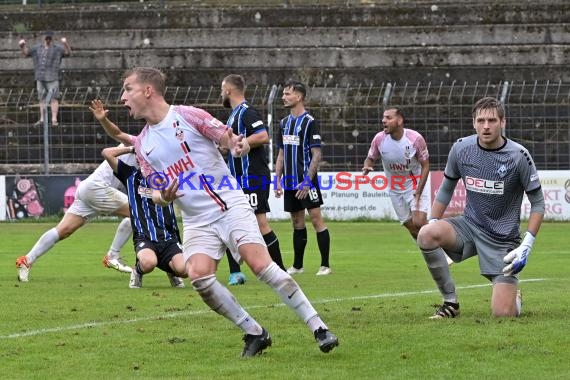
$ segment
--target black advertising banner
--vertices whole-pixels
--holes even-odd
[[[6,219],[11,220],[44,216],[62,215],[73,202],[75,198],[75,191],[80,182],[87,177],[86,175],[62,176],[50,175],[52,176],[37,176],[17,175],[15,176],[5,176],[6,196]]]

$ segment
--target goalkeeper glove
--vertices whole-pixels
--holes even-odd
[[[525,267],[528,257],[530,254],[535,238],[531,233],[527,231],[520,246],[515,249],[511,251],[504,257],[503,261],[508,265],[503,268],[502,272],[507,276],[512,276],[520,272]]]

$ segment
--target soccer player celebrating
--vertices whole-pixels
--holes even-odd
[[[429,155],[427,145],[422,135],[416,131],[404,127],[405,119],[402,109],[395,107],[389,107],[384,111],[382,122],[384,129],[373,138],[368,154],[363,164],[362,173],[366,175],[371,172],[376,161],[381,158],[384,171],[389,184],[389,191],[390,199],[396,214],[401,224],[406,227],[415,242],[420,228],[427,223],[427,216],[429,212],[429,190],[425,187],[429,174]],[[446,256],[447,262],[452,265],[453,261]]]
[[[491,302],[492,315],[499,317],[511,317],[521,315],[521,301],[517,275],[525,266],[544,216],[544,199],[535,164],[527,149],[503,136],[506,120],[504,106],[495,98],[485,97],[475,103],[472,114],[476,134],[459,139],[451,148],[444,174],[444,178],[432,207],[432,218],[441,218],[452,197],[456,183],[460,178],[465,184],[467,194],[464,215],[438,220],[422,227],[418,235],[418,243],[430,272],[443,297],[443,305],[436,310],[433,319],[459,317],[460,310],[454,282],[445,259],[445,252],[457,263],[478,254],[480,273],[493,283]],[[520,234],[520,211],[524,193],[528,196],[531,206],[527,230],[521,243]]]
[[[232,130],[203,110],[192,106],[171,106],[164,100],[165,76],[158,69],[138,67],[127,71],[124,76],[122,100],[133,118],[145,120],[147,124],[137,138],[122,132],[111,123],[102,123],[108,134],[119,141],[134,143],[143,174],[156,188],[153,192],[153,202],[164,206],[174,201],[182,212],[184,227],[184,257],[187,262],[188,275],[194,288],[212,310],[230,320],[245,332],[242,356],[247,357],[257,355],[272,344],[271,336],[238,302],[231,292],[218,281],[214,275],[227,246],[237,262],[245,261],[258,278],[277,292],[283,302],[291,308],[302,319],[313,334],[321,351],[328,352],[338,345],[338,339],[329,330],[294,279],[272,261],[258,226],[253,210],[218,150],[218,146],[229,150],[232,155],[243,157],[249,153],[247,140],[233,134]],[[166,188],[161,187],[168,181]]]
[[[420,228],[427,223],[427,215],[429,211],[429,197],[428,190],[425,186],[429,175],[429,155],[427,145],[422,135],[416,131],[404,127],[404,115],[401,109],[396,107],[390,107],[384,111],[382,122],[384,130],[376,134],[372,141],[367,157],[364,162],[362,171],[365,175],[374,170],[373,166],[377,159],[381,157],[383,168],[389,184],[389,192],[391,201],[397,216],[400,221],[408,230],[415,240]]]

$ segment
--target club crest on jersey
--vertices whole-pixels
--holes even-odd
[[[181,128],[177,127],[175,133],[176,138],[180,141],[183,141],[184,139],[184,132]]]
[[[504,178],[507,173],[507,169],[505,165],[503,165],[505,164],[501,165],[497,171],[498,174],[500,178]]]
[[[411,146],[407,145],[404,150],[404,157],[408,160],[410,160],[412,157]]]

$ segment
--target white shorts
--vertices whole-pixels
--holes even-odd
[[[186,261],[193,255],[199,253],[205,254],[217,261],[222,259],[227,247],[236,261],[241,264],[242,260],[237,248],[246,243],[256,243],[264,246],[266,245],[260,232],[255,214],[251,208],[230,208],[223,217],[208,225],[197,227],[184,227],[184,260]]]
[[[403,193],[397,193],[391,192],[390,197],[393,207],[397,216],[399,220],[402,224],[409,220],[413,211],[420,211],[428,214],[429,210],[429,201],[428,192],[425,188],[420,197],[419,208],[416,208],[416,204],[413,190],[407,191]]]
[[[121,207],[128,205],[128,199],[126,194],[112,187],[99,185],[90,181],[82,181],[77,188],[74,201],[66,212],[88,219],[92,218],[100,214],[114,215]]]

